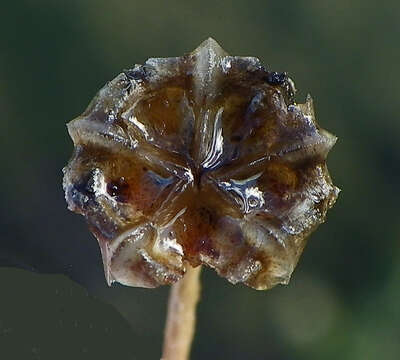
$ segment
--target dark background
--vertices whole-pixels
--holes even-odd
[[[151,57],[177,56],[190,51],[211,35],[231,54],[258,56],[269,69],[289,72],[299,90],[297,100],[302,103],[308,91],[313,96],[319,123],[340,138],[328,161],[333,180],[342,190],[337,205],[328,213],[328,221],[313,234],[290,284],[265,292],[258,292],[244,286],[234,286],[207,269],[202,273],[203,289],[192,359],[317,359],[400,359],[400,253],[399,248],[400,220],[398,187],[400,176],[400,141],[399,100],[400,88],[399,1],[336,0],[332,1],[161,1],[85,0],[51,1],[16,0],[1,2],[0,41],[0,134],[1,158],[0,197],[0,359],[159,359],[168,288],[150,290],[106,285],[98,246],[82,218],[67,211],[61,184],[62,170],[73,149],[64,124],[81,113],[98,89],[122,70]]]

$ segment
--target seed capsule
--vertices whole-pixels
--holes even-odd
[[[173,58],[152,58],[123,72],[101,89],[84,113],[67,125],[75,146],[72,158],[64,170],[64,188],[69,209],[85,216],[91,230],[99,241],[108,283],[115,281],[131,286],[152,287],[176,282],[184,275],[186,262],[193,266],[208,265],[232,283],[240,282],[257,289],[267,289],[279,283],[287,283],[311,232],[324,221],[327,210],[335,203],[339,190],[332,183],[325,164],[326,157],[337,138],[316,125],[311,97],[307,97],[305,104],[296,104],[294,100],[295,87],[292,80],[284,73],[271,72],[265,69],[255,57],[230,57],[214,40],[208,39],[190,54]]]

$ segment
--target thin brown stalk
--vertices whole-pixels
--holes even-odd
[[[162,360],[188,360],[191,346],[195,329],[196,317],[196,307],[200,294],[200,276],[201,266],[194,268],[188,265],[186,273],[182,279],[172,286],[169,297],[168,306],[168,310],[165,329]]]

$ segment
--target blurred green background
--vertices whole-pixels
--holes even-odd
[[[168,288],[150,290],[106,285],[99,250],[82,217],[67,211],[61,184],[62,170],[73,149],[64,124],[81,113],[98,89],[124,69],[153,57],[177,56],[190,51],[211,35],[231,54],[258,56],[269,69],[289,72],[299,90],[297,100],[302,103],[307,93],[313,94],[318,122],[340,139],[328,158],[329,169],[335,183],[342,189],[338,202],[328,215],[328,221],[313,234],[290,284],[265,292],[258,292],[244,286],[234,286],[207,269],[202,273],[203,289],[192,359],[308,359],[400,359],[400,261],[399,236],[400,122],[398,117],[400,81],[400,2],[355,0],[279,2],[261,1],[187,1],[85,0],[51,1],[16,0],[2,2],[0,29],[0,142],[2,157],[0,192],[0,359],[159,359]]]

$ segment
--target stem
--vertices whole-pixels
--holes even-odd
[[[201,266],[193,268],[188,264],[185,276],[179,281],[172,286],[169,297],[167,315],[164,338],[163,355],[161,360],[187,360],[189,357],[190,350],[195,328],[196,316],[196,307],[200,294],[200,276]]]

